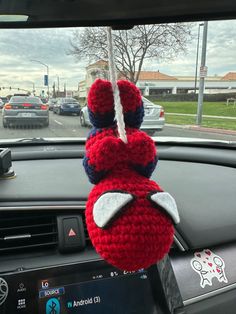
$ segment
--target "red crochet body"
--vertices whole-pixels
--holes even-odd
[[[91,132],[86,143],[86,153],[83,163],[87,174],[91,182],[96,184],[90,194],[86,206],[86,222],[90,238],[97,252],[109,263],[123,270],[134,271],[142,268],[146,268],[162,259],[169,250],[173,239],[174,230],[171,219],[162,209],[151,201],[149,196],[154,192],[162,192],[161,188],[153,181],[149,179],[157,163],[157,156],[155,144],[147,134],[139,130],[143,117],[144,110],[140,92],[136,86],[126,81],[118,81],[120,96],[123,109],[127,136],[127,144],[123,143],[118,134],[115,121],[114,102],[111,83],[107,81],[98,80],[91,86],[88,98],[88,106],[90,121],[95,127]],[[94,207],[101,196],[110,191],[117,191],[130,194],[135,198],[124,206],[124,210],[119,212],[119,216],[114,217],[106,227],[95,223],[94,216]],[[105,207],[103,203],[99,203],[100,216]],[[113,206],[111,201],[109,206]]]
[[[116,130],[105,130],[97,135],[88,140],[86,147],[90,161],[96,171],[100,171],[106,169],[108,173],[93,189],[90,193],[86,207],[86,222],[91,240],[98,253],[106,260],[113,265],[123,270],[132,271],[147,267],[162,259],[169,249],[173,240],[174,229],[171,220],[161,211],[154,207],[147,197],[151,191],[163,191],[155,182],[141,175],[133,169],[134,165],[146,165],[152,161],[156,155],[155,145],[152,139],[144,133],[138,130],[131,129],[127,129],[128,139],[128,144],[124,144],[120,139],[116,137]],[[93,219],[93,207],[98,198],[105,192],[115,190],[127,192],[135,196],[135,201],[127,207],[126,211],[107,229],[98,228]]]
[[[136,129],[126,128],[127,135],[127,139],[128,143],[126,145],[119,137],[118,139],[117,130],[113,128],[108,128],[110,129],[105,129],[94,136],[87,140],[86,145],[87,156],[89,159],[89,164],[94,167],[94,171],[108,170],[115,169],[117,165],[125,163],[127,169],[133,165],[141,165],[145,167],[146,165],[154,160],[156,156],[156,151],[155,144],[151,138],[145,133]]]

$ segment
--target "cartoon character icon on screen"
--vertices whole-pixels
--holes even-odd
[[[225,269],[224,271],[225,266],[224,262],[219,256],[215,256],[213,259],[214,264],[216,265],[216,269],[217,275],[219,282],[223,282],[227,283],[228,281],[225,274]]]
[[[203,268],[202,264],[197,260],[192,260],[191,263],[192,268],[198,273],[199,273],[201,279],[200,284],[200,285],[203,289],[206,285],[212,285],[212,283],[209,277],[209,271],[204,269]]]

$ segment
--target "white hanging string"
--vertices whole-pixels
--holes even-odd
[[[114,98],[115,116],[117,123],[118,132],[119,136],[124,143],[127,143],[127,139],[124,120],[123,109],[121,102],[120,97],[119,89],[117,83],[117,75],[115,65],[114,56],[113,45],[113,41],[111,27],[107,27],[107,32],[108,48],[109,66],[110,78],[112,85],[113,92]]]

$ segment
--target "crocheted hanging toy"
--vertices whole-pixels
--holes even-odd
[[[160,260],[168,253],[173,240],[174,231],[173,224],[180,222],[176,204],[172,196],[168,193],[164,192],[158,184],[149,179],[157,163],[157,157],[155,143],[147,134],[139,130],[143,119],[144,111],[141,95],[139,89],[128,81],[117,81],[123,112],[127,142],[126,144],[119,136],[115,115],[112,84],[108,81],[97,79],[91,87],[88,97],[88,108],[90,120],[94,127],[90,133],[86,143],[86,154],[84,160],[84,167],[90,181],[95,185],[89,196],[86,207],[86,221],[89,235],[93,245],[102,258],[119,269],[130,271],[146,268]]]

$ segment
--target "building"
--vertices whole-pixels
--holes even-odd
[[[137,85],[144,95],[145,96],[160,94],[167,93],[176,93],[177,91],[178,79],[175,77],[164,74],[159,71],[141,71],[139,77],[139,79],[136,85]]]
[[[195,93],[195,76],[172,76],[162,73],[159,71],[141,71],[140,74],[139,79],[136,85],[141,91],[145,96],[154,95],[166,94]],[[108,71],[108,64],[105,60],[100,60],[86,67],[86,75],[85,80],[79,83],[79,90],[78,94],[79,98],[86,99],[90,87],[96,78],[108,79],[109,72]],[[205,93],[211,94],[216,93],[229,93],[236,92],[236,72],[228,72],[225,76],[218,76],[218,75],[206,77],[205,82]],[[196,91],[198,93],[199,82],[197,82]]]
[[[193,93],[195,90],[195,76],[169,76],[160,72],[148,72],[142,71],[138,80],[137,85],[143,93],[145,95],[156,95],[160,94],[169,93],[173,94],[188,93]],[[229,93],[236,92],[236,72],[230,72],[223,76],[212,76],[206,77],[205,82],[205,93],[209,94],[220,93]],[[199,82],[197,82],[196,91],[198,93]]]
[[[100,60],[86,67],[86,73],[85,80],[79,82],[78,90],[79,88],[79,98],[84,99],[86,100],[89,89],[92,84],[97,78],[108,79],[109,74],[108,69],[108,62],[103,60]]]

